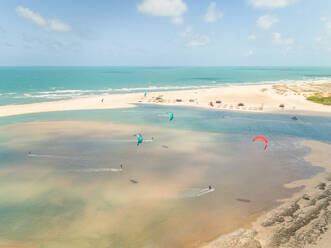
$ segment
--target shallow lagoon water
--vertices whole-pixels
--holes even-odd
[[[0,238],[16,243],[42,247],[196,247],[221,235],[246,225],[262,211],[275,206],[277,199],[289,196],[294,190],[285,190],[282,185],[294,180],[310,176],[322,170],[305,162],[302,157],[310,151],[298,144],[304,138],[313,138],[330,142],[330,123],[328,118],[298,116],[300,121],[294,122],[289,116],[244,114],[198,110],[194,109],[139,106],[138,108],[127,110],[60,112],[2,118],[0,149],[1,172],[0,177]],[[269,151],[265,152],[263,143],[251,143],[252,135],[267,135],[270,141]],[[133,134],[140,132],[146,140],[154,136],[154,141],[137,146]],[[171,110],[175,115],[175,120],[171,122],[161,114]],[[199,194],[210,185],[216,190],[205,194]],[[124,165],[123,171],[110,170],[120,168],[120,164]]]
[[[284,114],[280,115],[272,114],[248,113],[244,113],[193,108],[165,106],[149,105],[140,104],[135,108],[123,109],[101,110],[65,111],[35,114],[31,114],[1,118],[0,126],[19,122],[40,121],[50,120],[54,121],[61,120],[90,120],[103,122],[124,123],[144,126],[143,125],[162,127],[172,129],[189,130],[196,131],[235,134],[264,135],[269,137],[276,136],[281,136],[311,139],[331,143],[331,118],[314,116],[297,115],[298,121],[291,120],[293,116]],[[174,121],[168,121],[168,112],[174,113]]]

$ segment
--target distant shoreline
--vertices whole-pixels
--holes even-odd
[[[0,117],[47,112],[82,110],[89,110],[127,108],[135,107],[135,104],[141,103],[148,104],[156,104],[170,106],[179,106],[196,107],[208,109],[256,113],[299,114],[326,116],[331,116],[331,106],[324,105],[308,101],[306,97],[312,95],[318,91],[327,92],[331,92],[331,80],[324,83],[316,82],[292,84],[267,84],[232,86],[228,86],[204,89],[186,90],[151,92],[147,92],[146,96],[142,93],[96,95],[83,98],[26,104],[0,106]]]
[[[102,96],[110,94],[143,94],[145,91],[151,93],[158,93],[165,92],[198,90],[211,89],[235,86],[257,86],[262,85],[266,86],[273,85],[286,85],[306,83],[323,84],[331,82],[331,77],[320,77],[312,79],[293,79],[271,80],[251,81],[239,82],[241,81],[225,82],[217,84],[212,83],[208,84],[208,83],[197,85],[169,85],[165,84],[164,86],[157,85],[151,86],[144,86],[117,88],[101,88],[103,89],[94,88],[89,89],[61,88],[53,87],[50,89],[39,90],[23,92],[4,92],[0,93],[0,96],[5,98],[10,104],[5,105],[19,105],[36,103],[60,101],[63,100],[69,100],[81,98]]]

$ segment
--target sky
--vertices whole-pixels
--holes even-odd
[[[32,0],[0,0],[0,66],[331,66],[331,0],[161,0]]]

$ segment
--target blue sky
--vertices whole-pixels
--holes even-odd
[[[310,66],[331,65],[331,0],[235,0],[111,0],[70,0],[1,0],[0,5],[0,65],[22,65],[26,66],[39,65],[71,65],[96,66],[100,65],[165,66],[181,66],[276,65]]]

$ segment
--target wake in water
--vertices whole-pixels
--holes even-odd
[[[194,188],[189,190],[189,192],[187,192],[181,193],[174,197],[173,198],[181,199],[184,198],[195,198],[200,197],[207,194],[211,193],[215,191],[215,188],[209,187],[205,188]]]
[[[157,114],[158,117],[168,117],[170,115],[168,114]]]
[[[124,170],[121,168],[79,168],[77,169],[71,169],[66,171],[70,172],[85,173],[94,173],[111,172],[121,172]]]
[[[80,160],[78,161],[86,160],[90,160],[87,158],[78,157],[66,156],[57,155],[47,154],[39,154],[31,153],[29,152],[27,156],[31,158],[35,158],[48,159],[54,159],[71,160]]]

